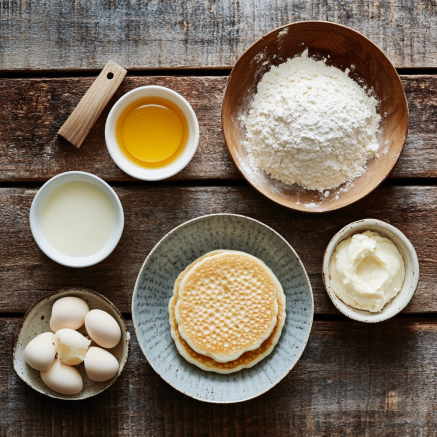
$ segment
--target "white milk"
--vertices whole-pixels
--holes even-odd
[[[108,196],[99,188],[89,182],[74,181],[63,184],[53,190],[46,198],[41,208],[40,218],[41,228],[48,241],[58,250],[67,256],[82,257],[92,255],[100,250],[110,238],[116,225],[116,211]]]

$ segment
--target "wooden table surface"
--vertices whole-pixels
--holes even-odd
[[[437,4],[435,0],[260,0],[244,1],[222,0],[104,0],[100,1],[0,0],[0,436],[140,435],[217,436],[295,435],[358,436],[432,436],[437,434],[437,219]],[[405,150],[388,180],[379,189],[355,205],[336,212],[312,215],[293,212],[271,203],[243,181],[227,154],[220,123],[220,108],[229,70],[242,52],[261,35],[286,23],[309,19],[328,20],[348,25],[376,42],[399,70],[410,108],[410,130]],[[171,388],[153,371],[138,347],[131,322],[130,305],[135,278],[150,249],[172,228],[192,218],[219,211],[243,214],[266,223],[285,237],[299,254],[310,276],[315,299],[315,319],[308,345],[298,364],[280,384],[262,396],[240,404],[216,405],[195,401]],[[32,390],[17,377],[12,368],[12,351],[23,314],[33,302],[46,293],[67,286],[85,286],[106,295],[124,314],[133,338],[130,359],[122,375],[110,389],[88,401],[72,402],[52,400]],[[408,236],[417,250],[421,271],[418,291],[403,313],[387,322],[371,325],[350,322],[335,310],[321,284],[321,266],[324,249],[334,233],[349,222],[364,218],[377,218],[393,224]],[[31,235],[28,219],[31,202],[41,184],[52,176],[68,170],[82,170],[96,174],[109,182],[118,194],[125,210],[125,229],[118,247],[105,261],[93,267],[75,270],[57,265],[41,253]],[[167,181],[148,183],[134,180],[119,170],[109,157],[104,140],[104,125],[108,112],[118,98],[132,88],[151,84],[163,85],[178,91],[192,104],[200,123],[200,146],[193,160],[182,172]],[[109,58],[129,70],[125,79],[79,151],[58,138],[56,133]]]

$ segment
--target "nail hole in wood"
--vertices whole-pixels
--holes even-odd
[[[107,75],[107,77],[110,81],[114,76],[115,75],[111,72],[110,71]]]

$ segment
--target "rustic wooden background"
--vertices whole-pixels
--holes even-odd
[[[100,1],[0,0],[0,436],[140,435],[223,436],[289,435],[362,436],[433,436],[437,434],[437,252],[436,248],[437,222],[437,4],[435,0],[260,0],[246,1],[220,0],[104,0]],[[291,212],[266,200],[242,180],[227,154],[220,124],[220,107],[229,70],[240,54],[263,33],[290,22],[309,19],[328,20],[348,25],[372,39],[389,56],[401,75],[410,108],[410,129],[407,144],[399,163],[383,186],[355,205],[333,213],[312,215]],[[211,405],[192,400],[167,385],[150,367],[137,345],[131,322],[130,303],[136,275],[147,254],[165,233],[191,218],[214,212],[240,213],[260,220],[280,232],[295,248],[305,265],[313,285],[316,315],[309,343],[299,363],[277,387],[259,398],[236,405]],[[126,369],[116,383],[104,393],[85,402],[61,402],[44,397],[26,386],[15,374],[12,367],[12,351],[22,315],[33,302],[46,293],[67,286],[87,286],[107,296],[124,313],[132,333],[132,352]],[[378,218],[399,227],[412,241],[420,259],[421,279],[416,295],[402,314],[389,321],[373,326],[348,321],[335,310],[323,288],[320,273],[324,248],[336,231],[350,222],[362,218]],[[42,183],[57,173],[70,170],[91,171],[111,183],[124,206],[126,224],[122,240],[112,255],[95,267],[76,270],[57,265],[42,254],[31,237],[28,218],[31,201]],[[111,160],[104,144],[104,122],[113,103],[129,89],[148,84],[166,85],[182,94],[192,105],[199,119],[201,137],[198,152],[186,169],[168,181],[149,183],[136,181],[119,170]],[[79,151],[58,138],[55,134],[109,58],[128,68],[129,74]]]

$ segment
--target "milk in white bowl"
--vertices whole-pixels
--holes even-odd
[[[33,201],[30,213],[30,222],[32,233],[38,245],[45,254],[58,263],[72,267],[85,267],[98,263],[108,256],[116,246],[122,234],[124,223],[124,216],[121,204],[116,194],[111,187],[98,177],[84,172],[67,172],[56,176],[48,181],[38,192]]]

